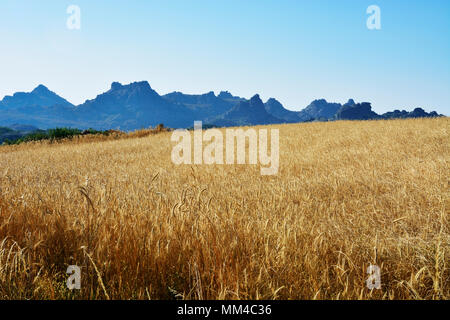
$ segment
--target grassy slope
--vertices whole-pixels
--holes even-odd
[[[449,118],[421,120],[315,123],[272,126],[280,129],[280,170],[277,176],[261,177],[259,166],[174,166],[171,161],[171,132],[148,137],[88,143],[36,144],[0,148],[0,298],[87,299],[121,298],[144,299],[190,298],[269,299],[281,298],[304,299],[424,299],[450,298],[450,273],[448,263],[450,251],[449,204]],[[82,292],[70,292],[65,287],[67,265],[82,266]],[[382,290],[369,291],[365,286],[366,270],[371,262],[380,265],[382,274]]]

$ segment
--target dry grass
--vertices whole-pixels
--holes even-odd
[[[280,130],[280,170],[277,176],[260,176],[259,166],[174,166],[171,161],[170,133],[125,139],[79,143],[39,144],[0,148],[0,299],[7,299],[277,299],[450,299],[449,156],[449,118],[424,120],[315,123],[277,126]],[[73,264],[82,267],[82,290],[70,292],[65,286],[67,266]],[[370,291],[366,287],[366,269],[371,264],[380,265],[382,274],[382,289]]]

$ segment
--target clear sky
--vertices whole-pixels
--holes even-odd
[[[40,83],[77,105],[109,89],[111,82],[118,81],[124,83],[146,80],[161,94],[176,91],[192,93],[227,90],[234,94],[248,98],[258,92],[264,100],[274,96],[291,110],[301,110],[314,99],[323,98],[335,102],[346,102],[349,98],[371,102],[375,111],[382,112],[396,108],[422,107],[428,111],[433,110],[450,115],[450,0],[181,0],[41,0],[37,1],[15,0],[0,0],[0,98],[18,91],[30,91]],[[81,8],[81,30],[70,30],[66,27],[67,7],[73,3]],[[370,30],[366,27],[367,9],[371,5],[378,5],[381,10],[381,30]]]

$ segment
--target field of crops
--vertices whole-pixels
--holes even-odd
[[[174,165],[171,160],[171,132],[114,139],[81,138],[64,142],[42,142],[0,147],[0,299],[450,299],[450,222],[449,118],[430,119],[292,124],[269,127],[279,129],[280,168],[276,176],[261,176],[259,165]],[[69,290],[66,286],[68,265],[81,267],[81,290]],[[381,289],[369,290],[366,285],[368,265],[378,265],[381,270]]]

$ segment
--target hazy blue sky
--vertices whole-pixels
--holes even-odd
[[[390,109],[422,107],[450,115],[450,1],[446,0],[328,0],[165,0],[129,0],[125,1],[105,0],[42,0],[36,1],[14,0],[0,0],[0,97],[19,91],[30,91],[41,82],[76,105],[107,90],[113,81],[128,82],[146,80],[161,94],[177,90],[188,93],[228,90],[234,94],[246,97],[259,93],[263,99],[275,97],[290,109],[299,110],[316,98],[325,98],[330,101],[346,102],[348,98],[372,102],[374,110],[380,112]],[[67,8],[71,3],[81,7],[81,30],[67,30]],[[366,8],[373,3],[381,8],[381,30],[368,30]]]

